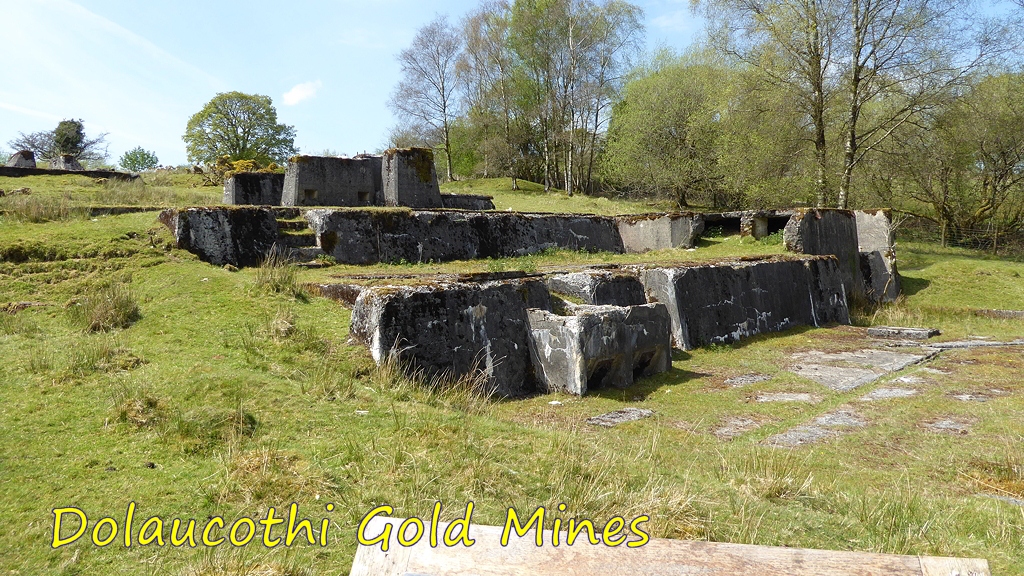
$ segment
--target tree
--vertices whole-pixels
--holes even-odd
[[[428,128],[437,133],[446,157],[446,170],[448,181],[453,179],[451,136],[450,132],[452,123],[460,113],[458,93],[461,83],[461,77],[457,70],[457,64],[462,48],[462,37],[460,31],[448,23],[446,16],[439,16],[417,32],[410,47],[400,52],[398,58],[401,68],[402,78],[389,100],[389,105],[402,121],[422,124],[417,132],[427,132]]]
[[[759,69],[774,83],[790,87],[809,118],[818,166],[818,204],[824,205],[831,189],[827,181],[829,164],[826,155],[832,141],[843,149],[836,203],[841,208],[848,207],[854,171],[866,156],[887,141],[901,126],[914,122],[946,95],[963,88],[971,74],[1011,47],[1015,34],[992,28],[972,0],[693,0],[704,5],[708,16],[719,23],[718,45],[749,66]]]
[[[159,161],[155,153],[145,150],[140,146],[137,147],[124,153],[121,157],[118,162],[122,168],[131,172],[141,172],[146,170],[150,170],[158,166]]]
[[[20,133],[18,137],[7,144],[15,150],[31,150],[39,160],[49,161],[61,155],[70,155],[81,161],[104,161],[108,158],[106,139],[106,132],[90,139],[85,135],[82,120],[62,120],[54,130],[37,132],[28,134]]]
[[[277,123],[277,114],[270,97],[236,92],[219,93],[198,112],[189,119],[184,137],[188,157],[191,162],[213,164],[222,156],[229,156],[231,161],[244,160],[253,160],[261,164],[277,163],[282,164],[299,151],[294,145],[295,127]]]

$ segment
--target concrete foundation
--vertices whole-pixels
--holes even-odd
[[[420,372],[429,378],[444,374],[455,377],[476,373],[480,375],[479,385],[485,390],[506,397],[523,396],[539,389],[530,352],[530,331],[527,308],[549,308],[548,294],[541,281],[527,280],[473,284],[449,283],[426,287],[374,287],[361,291],[352,312],[351,335],[368,346],[375,362],[382,363],[392,355],[407,372]]]
[[[617,217],[618,228],[625,251],[632,253],[639,253],[655,250],[678,248],[693,248],[704,229],[704,219],[702,215],[694,213],[663,214],[653,214],[622,216]]]
[[[547,283],[549,289],[554,292],[580,299],[586,304],[597,305],[630,306],[647,304],[643,285],[636,274],[603,270],[589,270],[587,271],[555,275],[548,278]]]
[[[404,149],[390,149],[384,152],[382,160],[383,204],[387,206],[404,206],[423,209],[438,208],[443,207],[435,169],[432,150],[425,148],[406,148]]]
[[[860,268],[861,259],[858,247],[858,235],[857,218],[853,211],[827,209],[797,210],[787,224],[784,231],[784,242],[787,250],[797,253],[812,255],[833,255],[837,258],[840,272],[847,295],[854,297],[865,297],[864,283]]]
[[[779,331],[801,325],[821,326],[832,322],[846,324],[850,322],[845,292],[837,260],[833,256],[803,259],[774,259],[646,270],[640,275],[649,301],[665,303],[672,319],[673,341],[677,347],[687,350],[707,345],[732,342],[761,333]]]
[[[611,218],[564,215],[533,215],[529,214],[393,210],[309,210],[305,215],[317,238],[317,246],[341,263],[362,264],[381,262],[437,262],[464,259],[510,257],[538,252],[548,248],[563,248],[575,250],[622,252],[622,244]]]
[[[493,202],[493,197],[484,195],[479,195],[440,193],[442,207],[446,209],[454,209],[476,211],[494,210],[495,206]]]
[[[179,247],[198,255],[201,260],[217,265],[254,266],[271,250],[278,237],[278,227],[275,214],[269,210],[257,208],[209,208],[169,209],[161,213],[159,219],[172,231]]]
[[[547,391],[581,395],[590,390],[608,387],[624,388],[632,385],[636,377],[651,375],[669,370],[671,365],[670,319],[666,307],[662,303],[628,307],[608,306],[571,306],[570,316],[559,316],[543,310],[530,309],[528,315],[532,338],[536,376]]]
[[[862,275],[865,295],[870,300],[877,302],[893,302],[900,294],[902,289],[900,276],[896,266],[895,241],[889,212],[885,210],[855,211],[858,245],[860,256],[860,271]]]
[[[225,180],[223,203],[230,205],[258,205],[281,206],[285,179],[285,175],[276,173],[238,173]]]
[[[307,156],[296,156],[289,161],[286,171],[281,204],[287,206],[371,206],[380,204],[381,190],[381,159],[373,156],[353,158],[346,158]]]
[[[37,167],[33,151],[23,150],[14,153],[8,160],[6,167],[21,168],[31,168],[33,169]]]
[[[72,171],[82,171],[84,169],[77,159],[72,155],[59,155],[50,161],[50,169]]]

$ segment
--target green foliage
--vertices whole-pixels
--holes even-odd
[[[306,298],[305,290],[297,283],[298,268],[276,248],[269,251],[256,270],[254,281],[256,287],[263,292],[274,294],[282,294],[300,299]]]
[[[56,155],[71,155],[77,157],[81,154],[85,140],[84,128],[81,120],[62,120],[54,131],[53,139]]]
[[[282,164],[299,150],[294,146],[295,132],[294,127],[278,123],[276,111],[269,96],[245,94],[238,91],[218,94],[197,113],[189,119],[183,138],[190,162],[213,164],[222,156],[226,155],[231,160],[252,160],[264,165],[273,162]]]
[[[118,163],[122,168],[131,172],[140,172],[153,169],[159,165],[159,161],[155,153],[145,150],[140,145],[124,153],[119,160]]]

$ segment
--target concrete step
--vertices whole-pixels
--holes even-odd
[[[278,237],[277,244],[284,248],[316,247],[316,237],[311,231],[301,232],[291,232],[287,230],[280,230]]]
[[[309,224],[305,219],[289,220],[278,218],[277,223],[280,230],[309,230]]]

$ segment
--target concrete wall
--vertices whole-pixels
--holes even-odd
[[[353,158],[344,158],[309,156],[297,156],[289,161],[286,171],[282,199],[282,204],[286,206],[369,206],[378,205],[380,200],[381,162],[379,157],[368,156]]]
[[[860,268],[864,284],[865,293],[869,300],[879,302],[892,302],[901,294],[901,278],[896,266],[895,242],[890,213],[885,210],[875,210],[873,211],[856,211],[857,233],[860,256]]]
[[[406,148],[402,149],[390,149],[384,152],[382,162],[382,171],[384,206],[405,206],[422,209],[439,208],[443,206],[436,174],[432,150],[425,148]]]
[[[627,307],[611,306],[572,306],[566,315],[557,315],[544,310],[532,309],[528,312],[534,366],[537,378],[546,391],[582,395],[591,390],[608,387],[625,388],[633,384],[635,377],[654,375],[671,369],[670,317],[664,304],[648,304]]]
[[[278,237],[278,226],[274,211],[258,208],[191,208],[182,210],[168,209],[161,213],[159,218],[174,234],[178,247],[198,255],[201,260],[217,265],[255,266],[271,250]]]
[[[741,262],[646,270],[640,275],[649,301],[665,303],[672,319],[673,340],[676,347],[687,350],[712,344],[732,342],[761,333],[779,331],[800,325],[819,326],[834,322],[849,324],[849,316],[846,297],[837,260],[831,256],[805,259],[767,259],[763,261]]]
[[[640,253],[652,250],[659,250],[677,248],[693,248],[704,229],[704,218],[698,213],[677,213],[664,215],[648,214],[616,217],[619,231],[625,250],[631,253]]]
[[[552,275],[547,280],[548,288],[553,292],[580,299],[586,304],[597,305],[629,306],[647,304],[643,285],[636,274],[597,270]]]
[[[860,269],[860,256],[858,246],[858,235],[857,218],[853,211],[829,209],[797,210],[787,224],[784,231],[784,241],[786,249],[792,252],[811,255],[834,255],[838,259],[839,269],[847,294],[852,297],[863,297],[865,293],[863,278]]]
[[[285,179],[285,175],[276,173],[238,173],[225,180],[223,203],[231,205],[262,205],[281,206]]]
[[[442,193],[440,195],[443,208],[448,209],[455,209],[477,211],[495,210],[492,196],[463,194],[450,194]]]
[[[516,256],[537,252],[551,247],[577,250],[622,252],[622,244],[611,218],[564,215],[536,215],[513,213],[494,213],[393,210],[320,210],[308,210],[306,217],[317,238],[317,246],[341,263],[364,264],[379,262],[421,262]]]
[[[535,280],[476,283],[452,283],[415,287],[371,287],[360,293],[352,312],[351,335],[357,340],[367,345],[375,361],[381,364],[394,352],[400,365],[410,373],[420,371],[429,378],[442,374],[456,377],[480,371],[484,389],[502,396],[520,396],[536,392],[539,388],[532,365],[527,308],[549,308],[548,296],[542,282]]]

